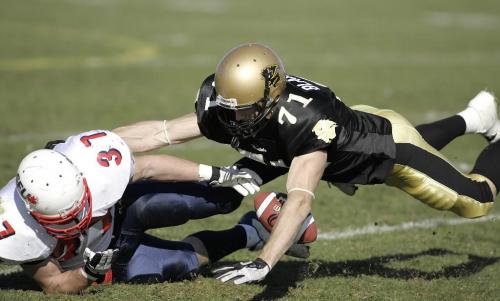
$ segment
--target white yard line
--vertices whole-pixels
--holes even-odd
[[[323,240],[334,240],[364,235],[372,235],[384,233],[409,231],[416,229],[424,229],[433,228],[444,225],[449,226],[479,223],[500,221],[500,214],[493,214],[485,217],[474,219],[458,218],[448,219],[440,218],[406,222],[396,225],[378,225],[376,226],[372,224],[358,228],[348,228],[338,231],[326,232],[318,234],[318,239]]]

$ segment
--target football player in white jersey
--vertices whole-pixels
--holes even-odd
[[[120,199],[129,183],[145,179],[161,181],[208,181],[213,185],[234,188],[243,195],[251,194],[258,191],[258,183],[250,174],[232,167],[217,168],[165,155],[137,156],[134,158],[127,144],[115,133],[103,130],[95,130],[69,137],[63,142],[55,145],[53,149],[41,149],[28,154],[19,165],[17,176],[0,190],[0,263],[19,264],[41,287],[47,293],[57,292],[70,293],[80,292],[94,281],[102,281],[116,253],[116,249],[109,249],[114,225],[115,205]]]

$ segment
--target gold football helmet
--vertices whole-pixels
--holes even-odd
[[[281,60],[273,50],[261,44],[251,43],[238,46],[227,52],[217,66],[215,76],[215,89],[217,94],[216,102],[218,106],[218,115],[220,120],[234,137],[246,138],[254,135],[266,125],[267,116],[271,113],[279,97],[284,91],[286,82],[284,66]]]

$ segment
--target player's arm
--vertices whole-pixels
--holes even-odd
[[[143,155],[139,156],[135,156],[135,168],[132,182],[147,179],[161,181],[190,181],[209,180],[207,179],[202,179],[199,172],[200,164],[187,160],[167,155]]]
[[[263,280],[267,274],[294,242],[300,227],[310,212],[314,196],[314,192],[322,176],[326,164],[327,154],[323,151],[316,151],[311,153],[295,157],[292,162],[289,172],[287,182],[288,199],[282,207],[276,223],[272,231],[269,239],[258,258],[252,262],[242,263],[220,268],[216,272],[218,279],[224,282],[231,281],[237,284],[254,282]]]
[[[46,294],[61,293],[79,293],[91,284],[91,281],[85,277],[82,268],[79,268],[63,272],[57,261],[51,258],[40,263],[34,264],[24,264],[22,265],[24,272],[33,278],[43,290]]]
[[[142,152],[154,150],[172,144],[179,144],[201,136],[201,134],[197,122],[197,116],[193,113],[191,113],[172,120],[152,121],[144,121],[116,128],[113,131],[121,137],[128,145],[133,152]]]
[[[111,269],[111,265],[118,252],[118,249],[109,249],[102,251],[94,252],[87,247],[83,253],[83,258],[84,266],[67,271],[63,271],[57,261],[51,257],[41,262],[24,264],[22,266],[25,272],[34,279],[47,294],[58,293],[79,293],[95,281],[101,281],[105,279],[105,274]]]
[[[135,157],[135,163],[134,174],[132,178],[132,182],[142,180],[169,181],[208,181],[211,185],[216,186],[232,187],[244,196],[258,192],[262,183],[261,178],[255,173],[249,170],[241,170],[235,166],[223,167],[217,167],[201,164],[175,157],[166,155],[146,155]]]
[[[314,192],[320,181],[326,166],[327,153],[323,151],[315,151],[315,152],[300,156],[294,158],[290,167],[287,180],[288,199],[282,208],[272,232],[269,240],[264,247],[259,257],[263,260],[272,268],[286,251],[293,244],[300,227],[311,210]]]

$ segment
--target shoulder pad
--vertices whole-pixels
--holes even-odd
[[[87,181],[92,195],[93,205],[93,217],[101,216],[120,199],[134,172],[134,163],[131,151],[126,143],[116,134],[110,131],[102,130],[94,130],[69,137],[66,142],[56,145],[55,150],[65,154],[78,168],[83,174]]]
[[[215,78],[215,74],[212,74],[206,78],[202,83],[197,95],[196,100],[195,107],[198,117],[205,111],[207,111],[210,107],[215,106],[215,99],[211,99],[215,91],[215,84],[214,80]]]
[[[28,211],[23,201],[17,192],[14,178],[0,191],[0,260],[5,263],[10,264],[20,264],[45,259],[49,257],[56,243],[56,239],[49,235],[41,225],[35,221]]]

